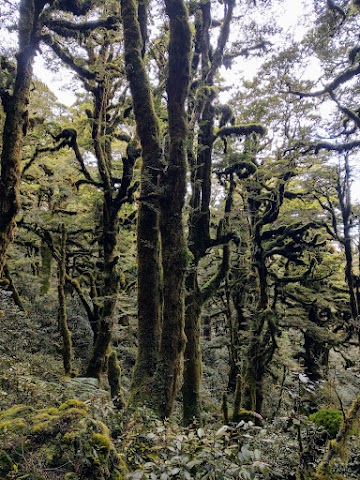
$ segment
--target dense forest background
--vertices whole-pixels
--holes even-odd
[[[304,12],[288,30],[284,15],[291,16],[291,4],[282,0],[105,0],[4,0],[0,8],[0,151],[0,479],[46,480],[195,479],[351,480],[360,478],[360,448],[358,418],[360,406],[360,213],[357,158],[359,150],[360,1],[354,0],[316,0],[303,2]],[[66,78],[75,102],[70,106],[52,92],[50,78]],[[35,60],[41,58],[42,75],[34,75]]]

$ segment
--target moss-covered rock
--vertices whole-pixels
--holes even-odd
[[[35,478],[40,480],[46,477],[46,470],[51,470],[57,478],[67,480],[121,480],[127,469],[125,463],[117,452],[109,435],[109,431],[106,425],[90,416],[88,405],[78,400],[68,400],[57,408],[53,407],[37,410],[25,405],[16,405],[10,409],[0,412],[0,443],[2,447],[0,454],[0,479],[14,479],[14,471],[18,478]]]

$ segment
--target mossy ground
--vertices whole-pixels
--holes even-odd
[[[3,447],[0,451],[0,479],[6,479],[25,478],[37,480],[59,479],[74,480],[121,480],[126,472],[126,467],[121,457],[116,451],[110,436],[108,427],[99,420],[94,419],[90,414],[88,405],[78,400],[73,399],[65,402],[58,407],[37,409],[24,405],[16,405],[11,408],[0,413],[0,443]]]

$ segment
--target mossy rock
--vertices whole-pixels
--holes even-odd
[[[343,414],[340,410],[330,409],[321,409],[314,413],[309,416],[309,420],[313,422],[319,427],[323,427],[327,432],[330,438],[333,439],[335,438],[340,428],[340,426],[343,420]]]
[[[53,407],[37,410],[25,405],[17,405],[0,413],[0,442],[2,449],[0,453],[0,479],[5,480],[14,478],[14,467],[18,478],[33,478],[42,479],[46,478],[46,471],[51,470],[57,478],[69,480],[122,480],[127,471],[126,466],[120,455],[116,451],[114,445],[109,435],[109,430],[106,425],[90,416],[88,405],[78,400],[69,400],[57,408]]]

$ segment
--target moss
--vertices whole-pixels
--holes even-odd
[[[69,432],[65,432],[65,433],[62,438],[62,443],[67,444],[73,444],[75,440],[76,440],[78,436],[77,432],[71,431]]]
[[[28,419],[32,412],[34,411],[32,407],[20,404],[12,407],[0,413],[0,432],[24,432],[28,426]]]
[[[33,425],[32,431],[34,434],[41,435],[53,435],[58,428],[57,424],[50,421],[42,421]]]
[[[89,416],[87,405],[77,400],[69,400],[57,408],[52,407],[47,409],[35,410],[21,404],[1,413],[0,424],[11,426],[11,432],[9,428],[0,430],[0,440],[4,448],[0,451],[0,478],[8,478],[12,473],[13,465],[16,465],[18,478],[34,478],[32,472],[36,471],[37,478],[45,478],[45,472],[50,469],[57,478],[63,478],[67,480],[76,480],[83,478],[90,480],[122,480],[127,470],[125,463],[117,452],[109,434],[109,429],[105,424]],[[76,465],[76,474],[72,471],[66,472],[67,468],[74,470]]]
[[[34,411],[32,407],[26,405],[20,404],[19,405],[15,405],[12,407],[2,412],[0,412],[0,421],[7,420],[9,420],[15,417],[28,415],[29,413]]]
[[[343,414],[340,410],[326,409],[322,409],[309,416],[309,420],[313,421],[318,427],[323,427],[328,433],[330,438],[334,439],[338,432],[341,424],[343,420]]]
[[[111,396],[113,400],[115,406],[120,409],[124,407],[125,403],[121,390],[121,370],[120,365],[117,358],[116,351],[112,350],[109,356],[108,361],[108,379],[110,387],[111,392]]]
[[[111,441],[109,437],[103,434],[99,433],[94,433],[96,434],[93,434],[91,442],[93,446],[97,449],[104,451],[110,451],[111,445]]]
[[[50,408],[43,409],[43,412],[48,414],[49,415],[54,415],[58,413],[58,409],[54,407],[48,407]]]
[[[88,406],[83,402],[79,400],[75,399],[70,399],[65,402],[59,407],[59,411],[62,411],[71,408],[75,408],[83,410],[86,412],[88,412]]]
[[[26,421],[22,418],[14,418],[16,419],[12,419],[1,421],[0,424],[0,432],[5,431],[24,431],[27,426],[27,425]]]
[[[50,466],[55,465],[57,464],[57,460],[59,456],[59,450],[56,445],[51,444],[49,445],[46,444],[41,448],[38,451],[39,454],[43,459],[46,464]]]
[[[54,414],[58,414],[58,411],[56,410],[57,411],[52,414],[50,414],[46,412],[42,412],[38,414],[34,417],[34,420],[37,422],[45,422],[51,420],[56,415]]]

